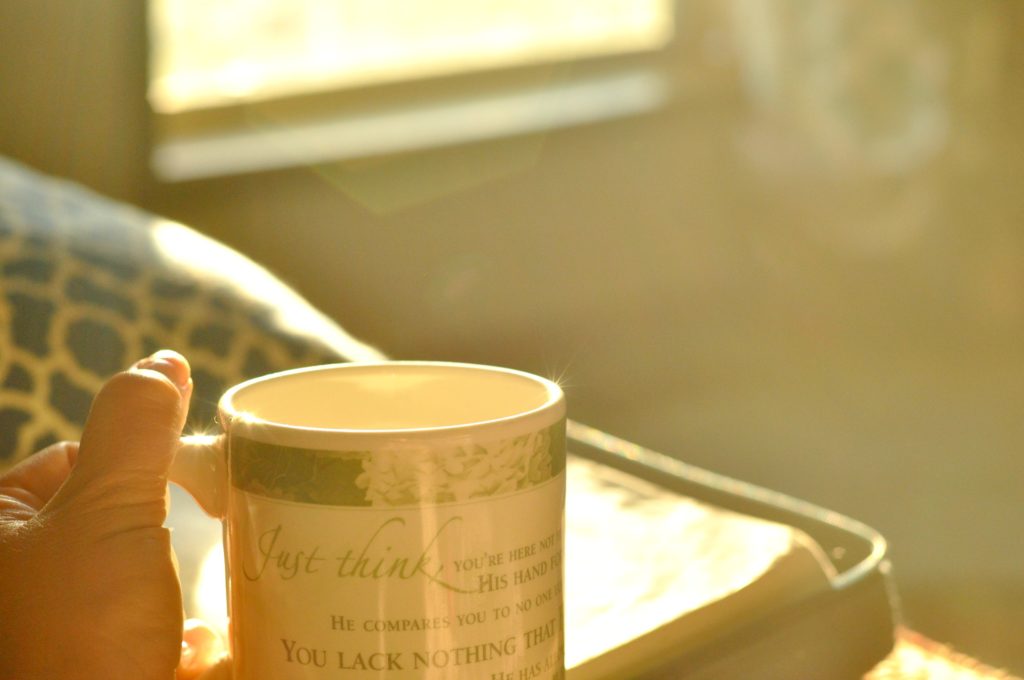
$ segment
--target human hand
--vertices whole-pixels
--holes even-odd
[[[210,629],[191,623],[184,627],[180,586],[168,530],[162,526],[167,514],[167,471],[176,450],[187,412],[192,386],[188,362],[176,352],[161,351],[108,380],[95,399],[80,443],[55,444],[23,461],[0,478],[0,680],[28,679],[193,680],[214,664],[224,651],[221,642]]]

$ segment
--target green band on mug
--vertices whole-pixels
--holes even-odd
[[[451,503],[506,494],[541,484],[562,472],[565,467],[565,420],[548,428],[522,436],[481,444],[471,444],[411,452],[397,450],[355,451],[326,451],[279,446],[236,436],[230,438],[231,484],[235,488],[266,497],[310,504],[338,506],[402,507]]]

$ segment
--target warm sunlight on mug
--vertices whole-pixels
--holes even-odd
[[[565,495],[565,405],[562,390],[551,381],[513,370],[464,364],[417,362],[327,365],[265,376],[231,388],[218,406],[225,435],[184,441],[171,470],[171,479],[188,489],[208,512],[224,520],[230,637],[235,677],[241,680],[334,678],[342,671],[349,678],[530,678],[552,680],[564,677],[562,560]],[[206,584],[218,560],[211,554],[204,569]]]

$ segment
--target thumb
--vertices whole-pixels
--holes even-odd
[[[179,353],[163,350],[111,378],[97,394],[87,419],[75,465],[67,481],[58,494],[65,503],[73,500],[99,503],[101,507],[142,509],[146,507],[160,507],[159,517],[151,516],[145,523],[156,522],[157,526],[164,520],[167,471],[174,456],[185,419],[192,385],[188,363]]]

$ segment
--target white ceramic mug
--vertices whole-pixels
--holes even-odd
[[[325,365],[275,374],[242,383],[225,393],[218,407],[224,435],[207,439],[185,438],[169,474],[224,524],[234,677],[243,680],[426,678],[466,680],[554,680],[564,677],[562,566],[565,488],[565,405],[563,391],[551,381],[513,370],[465,364],[418,362]]]

